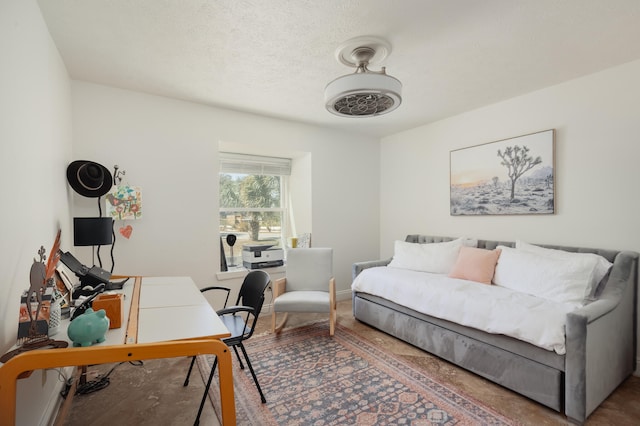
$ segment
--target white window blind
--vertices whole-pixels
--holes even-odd
[[[257,175],[272,175],[289,176],[291,173],[291,159],[275,157],[260,156],[243,154],[219,152],[220,166],[220,173],[230,173]]]

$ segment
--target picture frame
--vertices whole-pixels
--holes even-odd
[[[298,237],[297,244],[297,248],[310,248],[311,246],[311,234],[309,233],[304,233],[299,236]]]
[[[450,151],[450,215],[455,216],[499,215],[535,215],[555,213],[555,128],[538,132]]]

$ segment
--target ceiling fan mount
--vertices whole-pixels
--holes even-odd
[[[351,39],[341,44],[336,50],[336,58],[340,63],[357,69],[354,73],[342,76],[329,83],[325,89],[325,105],[328,111],[336,115],[344,117],[368,117],[381,115],[395,110],[400,104],[402,100],[401,95],[402,84],[399,80],[386,74],[386,68],[382,66],[380,71],[371,71],[368,66],[381,63],[391,53],[391,45],[386,41],[377,37],[365,36]]]

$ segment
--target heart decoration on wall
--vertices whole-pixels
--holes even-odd
[[[128,226],[121,227],[119,230],[120,234],[126,238],[127,239],[129,239],[132,233],[133,228],[132,227],[131,225],[126,225]]]

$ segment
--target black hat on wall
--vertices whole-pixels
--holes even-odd
[[[112,176],[107,168],[95,162],[84,160],[78,160],[70,163],[67,169],[67,179],[71,187],[79,194],[83,196],[97,198],[107,193],[112,188]]]

